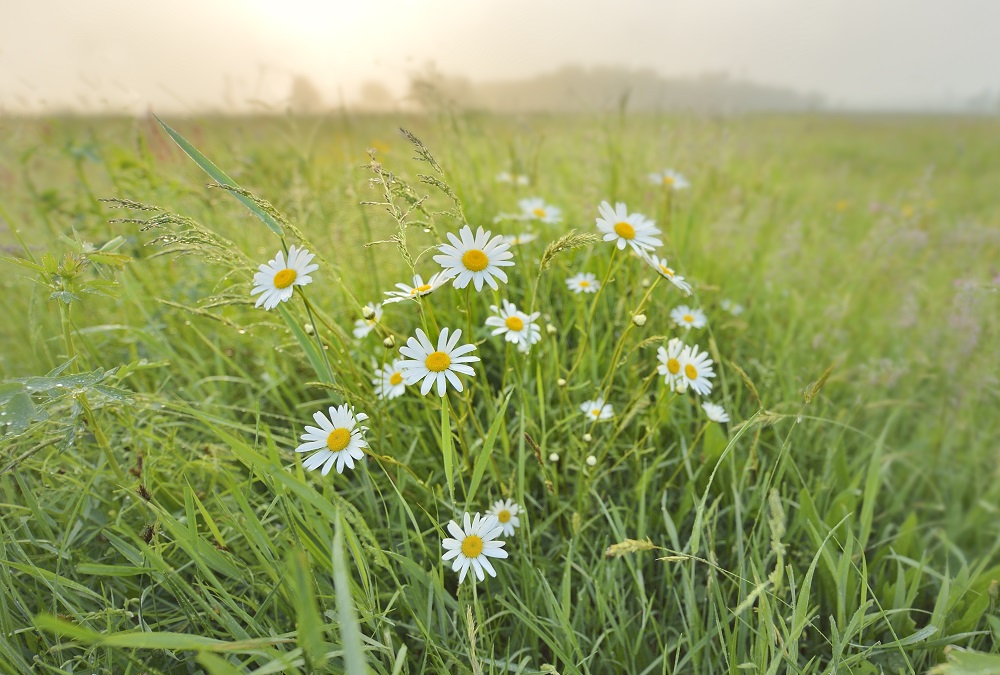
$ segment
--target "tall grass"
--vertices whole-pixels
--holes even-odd
[[[391,118],[207,120],[174,126],[224,173],[208,178],[152,120],[8,120],[0,140],[0,240],[8,251],[3,280],[0,491],[0,670],[14,672],[672,673],[677,672],[996,672],[1000,648],[997,394],[998,124],[992,120],[855,118],[495,118],[470,115],[403,120],[416,137],[402,136]],[[466,222],[513,235],[529,225],[492,219],[533,194],[564,210],[560,225],[529,224],[539,238],[519,247],[500,292],[441,289],[419,303],[388,305],[376,330],[359,341],[350,332],[363,307],[412,274],[438,271],[430,250]],[[462,394],[375,398],[370,374],[419,328],[462,328],[482,359]],[[461,583],[441,557],[445,523],[504,496],[526,509],[495,579]],[[706,310],[709,326],[684,338],[711,351],[717,374],[711,399],[726,405],[731,424],[709,423],[692,393],[674,396],[655,374],[657,346],[680,332],[667,316],[682,301]],[[313,412],[346,401],[370,416],[370,457],[345,475],[307,473],[294,449]],[[657,220],[670,262],[694,284],[688,299],[637,259],[580,235],[593,233],[597,204],[617,199]],[[322,264],[304,293],[271,313],[252,308],[251,274],[284,244],[306,244]],[[543,339],[525,356],[490,334],[483,321],[501,298],[542,313]],[[691,177],[692,188],[671,198],[646,182],[646,173],[670,166]],[[581,270],[607,281],[600,296],[569,294],[563,280]],[[603,394],[615,407],[614,420],[588,425],[578,405]],[[494,182],[503,170],[529,173],[529,188]],[[738,317],[721,308],[724,299],[747,307]]]

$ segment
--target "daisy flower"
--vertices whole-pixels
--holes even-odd
[[[593,273],[579,273],[565,280],[565,282],[568,288],[575,293],[596,293],[600,288],[600,283]]]
[[[657,368],[658,373],[664,376],[664,382],[671,390],[683,391],[686,387],[681,371],[686,348],[682,341],[677,338],[671,338],[666,347],[660,346],[656,354],[660,364]]]
[[[514,174],[504,171],[497,174],[496,181],[502,183],[512,183],[521,186],[525,186],[529,184],[530,180],[527,175],[519,174]]]
[[[476,512],[474,520],[467,511],[464,515],[464,528],[453,520],[448,523],[447,528],[452,537],[443,539],[442,546],[445,550],[442,559],[446,561],[454,559],[451,570],[459,572],[459,585],[463,582],[470,568],[474,571],[476,578],[481,581],[485,578],[484,571],[492,577],[496,577],[496,572],[488,557],[507,558],[509,553],[502,548],[506,543],[496,539],[505,530],[499,523],[497,517],[493,515],[482,516]]]
[[[720,303],[720,307],[734,316],[740,316],[744,311],[744,307],[738,303],[734,303],[728,299],[723,299]]]
[[[374,390],[379,399],[393,399],[405,394],[405,383],[399,359],[394,359],[391,363],[380,366],[376,366],[372,383],[374,386]]]
[[[521,510],[519,505],[511,499],[496,501],[488,513],[497,518],[498,522],[503,528],[502,534],[506,537],[513,536],[520,523],[518,515]]]
[[[710,421],[721,423],[727,423],[731,421],[723,406],[710,402],[706,401],[702,403],[702,407]]]
[[[689,181],[680,173],[672,169],[666,169],[661,172],[656,172],[648,174],[650,183],[657,185],[661,185],[666,188],[672,190],[680,190],[688,188],[690,185]]]
[[[541,340],[541,330],[535,322],[540,316],[540,312],[535,312],[529,315],[518,310],[515,304],[503,299],[502,308],[494,305],[489,308],[497,315],[488,317],[485,322],[486,326],[494,327],[492,335],[504,335],[507,342],[514,343],[520,352],[527,353],[532,345]]]
[[[462,334],[461,330],[453,331],[449,340],[449,328],[444,328],[440,334],[436,350],[422,329],[417,328],[415,337],[410,337],[405,345],[400,348],[400,353],[408,358],[398,362],[405,384],[412,385],[422,380],[421,395],[426,395],[436,383],[439,397],[445,396],[448,381],[459,392],[463,391],[463,385],[455,373],[460,373],[472,376],[476,373],[467,363],[479,361],[479,357],[468,354],[476,349],[475,345],[469,344],[457,346]]]
[[[451,233],[446,234],[452,244],[442,244],[437,248],[442,253],[433,257],[444,269],[443,274],[449,278],[454,277],[454,287],[459,289],[467,287],[469,283],[473,282],[477,291],[481,291],[484,281],[494,290],[498,290],[497,277],[506,284],[509,279],[501,267],[515,265],[510,259],[514,256],[509,250],[510,244],[503,242],[501,234],[491,238],[492,232],[479,227],[474,235],[467,224],[460,231],[460,238]]]
[[[677,326],[687,329],[704,327],[707,323],[706,315],[699,309],[693,309],[686,305],[681,305],[670,311],[670,316]]]
[[[521,210],[521,218],[531,220],[539,220],[544,223],[553,224],[562,222],[561,209],[547,204],[540,198],[529,198],[518,201],[518,205]]]
[[[521,245],[526,244],[537,239],[537,235],[533,233],[527,232],[516,235],[504,235],[502,241],[510,245]]]
[[[686,349],[682,354],[681,362],[682,367],[680,373],[685,385],[691,387],[698,395],[707,396],[713,387],[710,378],[716,377],[712,367],[713,361],[706,352],[699,352],[697,345]]]
[[[629,214],[625,203],[619,201],[613,208],[607,201],[603,201],[599,207],[600,217],[596,219],[596,224],[599,230],[605,233],[603,241],[615,241],[619,250],[623,250],[627,244],[638,254],[662,245],[662,241],[656,237],[660,232],[653,222],[642,215],[637,213]]]
[[[426,283],[419,274],[413,276],[413,285],[409,286],[403,283],[396,283],[397,291],[386,291],[384,295],[389,296],[382,303],[387,304],[395,303],[428,295],[444,285],[448,281],[448,277],[442,271],[431,276]]]
[[[310,264],[314,256],[305,249],[300,249],[293,245],[289,248],[287,264],[283,250],[279,251],[274,259],[265,264],[260,265],[253,279],[254,286],[250,295],[260,295],[256,302],[255,307],[263,306],[265,310],[271,310],[281,302],[286,302],[292,297],[295,286],[303,286],[312,282],[310,273],[318,269],[318,264]]]
[[[362,339],[369,335],[381,319],[383,312],[382,305],[369,302],[365,305],[364,310],[366,310],[365,315],[372,315],[370,319],[363,318],[355,321],[355,327],[353,331],[354,338]]]
[[[601,396],[596,399],[583,403],[580,407],[581,411],[586,415],[588,419],[595,420],[605,420],[613,417],[613,409],[611,404],[606,404]]]
[[[360,460],[364,454],[362,449],[369,446],[363,435],[368,428],[358,424],[369,418],[363,413],[356,414],[349,405],[345,404],[338,407],[330,406],[328,416],[321,411],[314,413],[313,418],[319,427],[305,426],[305,433],[300,438],[303,442],[295,450],[300,453],[315,451],[312,455],[305,459],[303,465],[306,469],[313,470],[322,466],[322,475],[327,475],[335,464],[338,473],[343,473],[345,465],[353,470],[355,460]]]
[[[691,295],[691,287],[689,283],[685,281],[684,277],[677,274],[673,268],[669,267],[665,258],[661,258],[654,254],[641,254],[642,259],[655,269],[660,275],[668,280],[687,295]]]

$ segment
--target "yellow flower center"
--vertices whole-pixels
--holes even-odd
[[[689,323],[693,323],[695,319],[693,315],[689,314],[685,314],[682,318],[685,322]]]
[[[628,240],[634,239],[635,235],[635,228],[629,223],[622,221],[615,224],[614,231],[622,238]]]
[[[389,379],[389,383],[394,386],[399,384],[404,380],[400,372],[394,372]]]
[[[599,416],[601,411],[599,408],[596,408],[591,411],[591,414],[596,417],[597,416]]]
[[[578,284],[581,288],[585,288],[590,287],[591,283],[586,280],[582,280],[578,282]]]
[[[476,249],[472,249],[465,252],[461,259],[464,266],[469,270],[475,272],[481,271],[488,266],[489,260],[487,256],[483,251]]]
[[[544,218],[546,215],[546,210],[542,208],[535,208],[532,212],[536,217],[540,218]]]
[[[667,362],[667,368],[670,374],[675,375],[680,371],[680,363],[678,359],[674,358],[670,358]]]
[[[351,432],[344,428],[335,428],[328,436],[327,441],[327,445],[330,451],[337,452],[344,450],[349,445],[351,438]]]
[[[429,371],[440,372],[447,370],[451,364],[451,360],[449,355],[441,351],[435,351],[426,357],[425,364]]]
[[[413,295],[426,292],[431,289],[431,284],[424,284],[417,287],[411,288],[410,294]]]
[[[660,264],[659,268],[664,275],[671,278],[675,275],[675,271],[670,268]]]
[[[512,331],[521,331],[524,327],[524,323],[519,317],[515,316],[511,316],[506,319],[505,323],[508,329]]]
[[[675,180],[673,176],[668,175],[664,175],[662,180],[664,185],[671,186],[674,184]]]
[[[694,365],[690,364],[685,365],[684,371],[687,378],[695,381],[698,377],[698,370]]]
[[[499,522],[504,524],[509,522],[512,516],[509,510],[503,509],[497,514],[497,518]]]
[[[297,274],[295,270],[286,268],[276,273],[273,279],[274,286],[279,289],[283,289],[289,287],[294,282],[297,277]]]
[[[468,558],[476,558],[483,552],[483,540],[478,535],[467,535],[462,543],[461,549],[464,556]]]

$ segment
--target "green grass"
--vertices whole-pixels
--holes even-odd
[[[313,283],[278,312],[252,308],[252,271],[282,246],[273,228],[217,186],[150,120],[6,120],[0,127],[0,242],[7,250],[0,299],[0,424],[0,671],[53,673],[316,672],[587,673],[1000,672],[1000,473],[998,469],[1000,208],[1000,122],[992,119],[817,117],[441,117],[168,121],[248,193],[238,195],[322,260]],[[475,228],[535,194],[564,209],[562,225],[533,226],[540,239],[518,249],[501,293],[441,289],[423,303],[388,305],[378,331],[359,341],[350,334],[364,304],[410,276],[396,244],[365,245],[401,231],[374,186],[365,148],[374,145],[383,168],[402,180],[391,191],[398,218],[416,197],[430,196],[404,218],[407,251],[424,277],[439,269],[425,250],[459,228],[458,209]],[[684,298],[666,282],[648,292],[649,268],[600,241],[559,253],[539,272],[545,246],[571,229],[589,234],[601,199],[620,200],[658,220],[668,258],[691,282],[710,325],[684,338],[710,350],[718,368],[711,400],[725,404],[733,423],[708,424],[693,394],[672,398],[653,373],[658,342],[677,333],[667,314]],[[375,399],[370,382],[372,364],[425,324],[473,330],[481,360],[463,395]],[[494,580],[462,583],[441,558],[445,523],[502,497],[515,498],[527,511]],[[370,416],[371,458],[343,476],[306,472],[293,448],[314,411],[347,400]],[[536,309],[556,328],[525,357],[490,335],[483,322],[502,297]],[[579,270],[603,276],[615,266],[584,336],[594,297],[568,294],[563,279]],[[670,203],[646,181],[646,173],[672,166],[687,174],[693,186]],[[578,408],[608,381],[616,418],[587,427]],[[445,172],[419,161],[400,124],[420,137]],[[528,189],[499,185],[494,174],[513,169],[532,176]],[[453,188],[457,203],[417,174],[433,175]],[[725,298],[747,307],[737,318],[719,308]],[[154,230],[121,219],[157,219]],[[640,308],[649,319],[641,328],[630,322]],[[100,197],[134,201],[122,210]]]

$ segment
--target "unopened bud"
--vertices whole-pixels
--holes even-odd
[[[593,455],[589,455],[585,460],[587,465],[591,467],[595,466],[597,462],[597,458]]]
[[[549,455],[548,459],[550,463],[555,463],[559,461],[560,457],[558,453],[553,452]]]
[[[546,330],[548,334],[556,334],[558,330],[556,326],[550,323],[546,325]]]
[[[362,309],[363,316],[365,320],[370,320],[374,319],[375,315],[375,309],[371,306],[367,305]]]
[[[648,288],[650,287],[651,283],[648,278],[642,280],[641,285],[644,288]]]
[[[557,386],[562,387],[566,386],[567,383],[566,379],[562,378],[558,378],[557,381]]]
[[[589,443],[594,439],[590,433],[585,433],[582,438],[584,442]]]
[[[635,314],[632,320],[635,325],[639,327],[643,326],[646,322],[647,318],[645,314]]]
[[[988,595],[992,602],[995,603],[1000,599],[1000,584],[997,579],[993,579],[990,584],[988,588]]]
[[[310,335],[314,335],[314,328],[312,324],[308,323],[306,323],[303,327],[306,334],[312,336]]]
[[[391,334],[383,340],[383,344],[386,349],[392,349],[395,343],[394,338]]]

